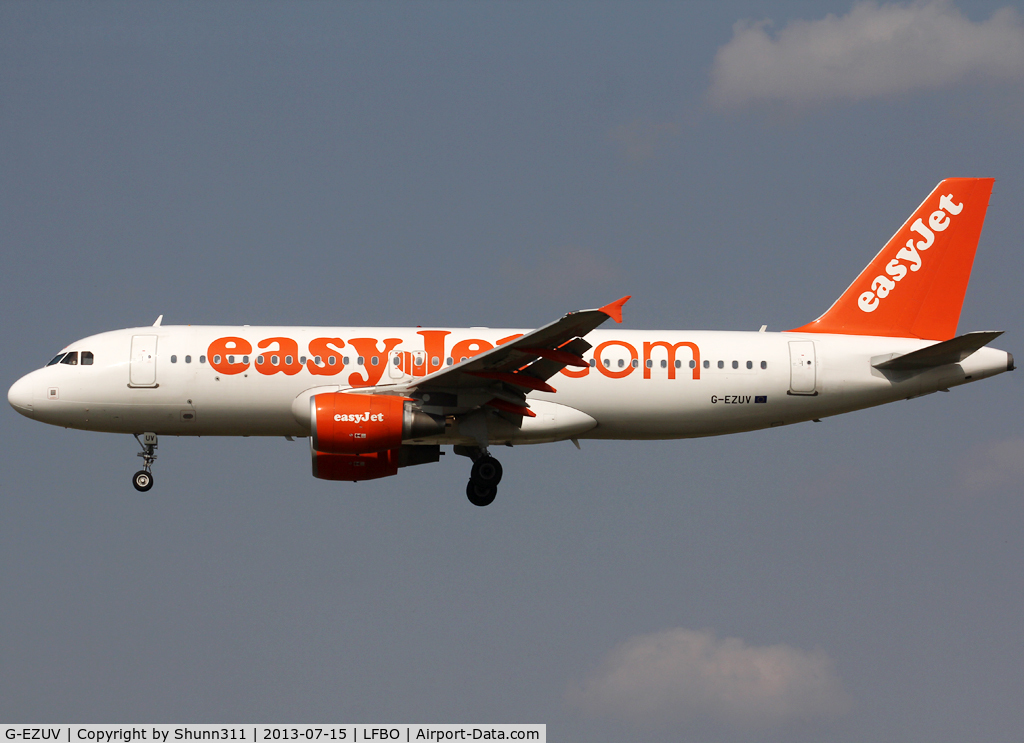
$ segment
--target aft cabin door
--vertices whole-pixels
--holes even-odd
[[[791,364],[791,382],[790,393],[796,395],[816,395],[816,364],[814,342],[810,341],[789,341]]]
[[[132,337],[130,364],[130,379],[129,386],[136,387],[156,387],[156,352],[158,335],[138,335]]]

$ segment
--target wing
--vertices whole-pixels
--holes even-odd
[[[627,296],[600,308],[571,312],[551,323],[451,366],[387,390],[391,394],[400,394],[420,400],[425,411],[441,415],[461,415],[483,407],[491,408],[518,426],[524,416],[534,417],[526,399],[528,393],[534,391],[554,392],[555,388],[546,381],[567,366],[580,367],[589,366],[581,355],[592,347],[583,337],[610,318],[622,322],[622,306],[631,297]]]

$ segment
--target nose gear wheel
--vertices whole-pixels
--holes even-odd
[[[140,470],[133,477],[133,484],[136,490],[140,492],[147,492],[153,487],[153,477],[150,471]]]

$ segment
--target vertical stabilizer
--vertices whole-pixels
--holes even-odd
[[[941,181],[932,192],[828,311],[816,320],[792,331],[947,340],[955,336],[961,310],[994,179],[988,178],[954,178]]]

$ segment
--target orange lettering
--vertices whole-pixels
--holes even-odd
[[[653,348],[658,347],[665,348],[667,353],[668,375],[669,380],[675,379],[675,353],[678,348],[684,346],[690,349],[694,363],[692,374],[694,380],[700,380],[700,354],[698,346],[691,342],[680,342],[673,345],[665,341],[645,342],[643,346],[644,360],[643,379],[651,379],[651,369],[646,365],[650,358],[650,353]]]
[[[371,338],[353,338],[348,342],[364,360],[363,367],[365,374],[365,379],[358,373],[349,374],[348,383],[354,387],[364,387],[377,385],[386,367],[389,352],[403,340],[395,338],[384,339],[384,350],[378,350],[378,340]],[[377,363],[373,363],[375,358]]]
[[[623,341],[611,340],[602,343],[595,348],[594,356],[596,363],[596,367],[601,373],[610,378],[616,379],[627,377],[633,370],[632,362],[638,361],[638,355],[636,349],[630,344]],[[631,357],[631,362],[625,365],[625,367],[616,371],[605,365],[601,357],[602,353],[607,347],[612,345],[619,345],[629,350]]]
[[[424,338],[424,347],[426,354],[425,364],[427,368],[425,373],[429,374],[440,369],[444,362],[445,357],[444,340],[450,331],[427,330],[416,332]]]
[[[454,363],[458,363],[465,357],[471,357],[493,348],[492,344],[486,341],[477,339],[468,339],[456,343],[452,348],[451,353]]]
[[[339,349],[346,345],[341,338],[316,338],[309,343],[309,350],[311,357],[306,364],[306,368],[314,375],[332,376],[341,372],[344,367],[343,357]],[[314,359],[319,356],[323,364],[317,365]]]
[[[252,349],[251,344],[243,338],[237,337],[225,337],[213,341],[208,348],[207,353],[211,366],[217,371],[226,375],[238,374],[248,369],[249,364],[240,360],[233,363],[228,363],[228,356],[239,356],[249,354]]]
[[[298,345],[293,339],[282,337],[275,337],[262,340],[258,344],[258,348],[262,350],[267,349],[256,360],[255,368],[260,374],[271,375],[281,372],[287,375],[295,375],[303,368],[298,359]],[[268,349],[273,344],[277,344],[277,349]]]

